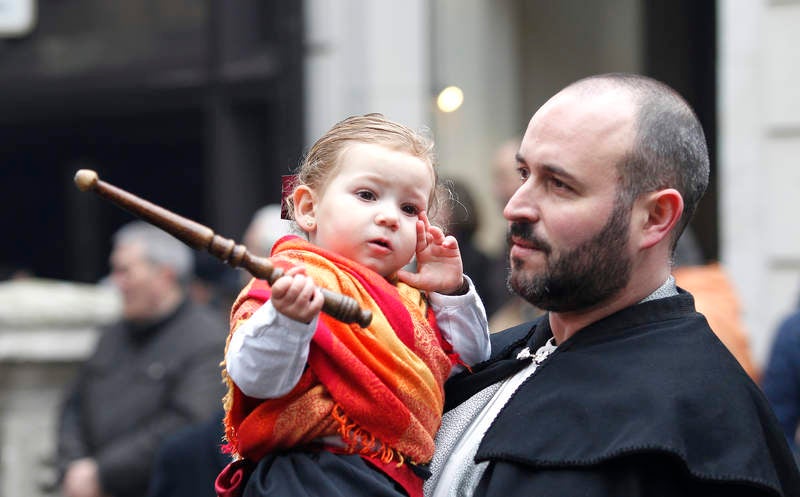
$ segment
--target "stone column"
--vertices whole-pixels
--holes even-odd
[[[39,497],[58,495],[54,488],[55,474],[52,463],[55,446],[58,410],[64,391],[83,361],[92,352],[97,336],[97,325],[116,319],[120,308],[118,296],[108,287],[42,280],[23,280],[0,283],[0,497],[24,496]]]

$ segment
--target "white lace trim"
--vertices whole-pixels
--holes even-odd
[[[474,459],[483,436],[512,395],[519,387],[557,347],[552,337],[532,355],[528,347],[518,354],[517,359],[532,361],[529,365],[510,377],[495,383],[478,392],[457,407],[444,414],[441,427],[436,438],[436,451],[430,467],[433,476],[425,482],[424,495],[428,497],[455,497],[472,495],[482,477],[488,463],[475,464]]]

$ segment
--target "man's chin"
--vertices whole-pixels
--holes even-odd
[[[510,277],[516,277],[528,280],[540,277],[547,270],[547,262],[545,254],[540,251],[534,251],[532,257],[524,258],[510,258]]]
[[[524,274],[520,271],[512,271],[507,282],[509,289],[527,301],[538,300],[541,295],[541,284],[538,282],[536,277]]]
[[[534,257],[519,259],[514,258],[510,259],[510,269],[509,278],[516,278],[521,281],[530,281],[543,278],[548,271],[548,266],[546,257],[543,252],[537,251]]]

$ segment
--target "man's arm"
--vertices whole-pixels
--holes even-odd
[[[57,477],[61,492],[66,497],[98,497],[102,496],[96,462],[90,456],[81,424],[80,406],[81,398],[80,393],[81,373],[78,377],[65,396],[60,415],[57,441],[56,458]]]
[[[59,418],[56,453],[56,463],[60,481],[63,475],[71,461],[88,456],[89,453],[81,426],[80,403],[80,384],[81,380],[79,376],[64,397]]]

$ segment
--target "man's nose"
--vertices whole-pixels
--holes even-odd
[[[509,200],[504,208],[503,214],[508,221],[523,220],[530,222],[538,221],[540,217],[540,212],[536,193],[531,186],[531,182],[526,182],[516,190]]]

